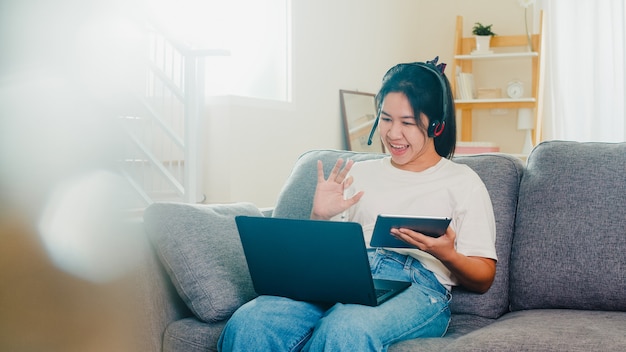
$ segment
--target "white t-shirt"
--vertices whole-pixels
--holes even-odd
[[[457,235],[455,246],[458,252],[467,256],[476,256],[497,259],[495,247],[495,222],[492,205],[486,187],[477,174],[466,165],[458,164],[443,158],[434,166],[421,172],[405,171],[392,166],[390,156],[381,159],[358,162],[353,165],[350,174],[353,178],[353,183],[345,192],[345,196],[349,197],[363,189],[364,195],[358,203],[336,218],[360,223],[364,231],[365,242],[369,246],[377,215],[384,214],[447,217],[452,218],[451,225]],[[427,253],[417,249],[405,249],[395,248],[390,250],[416,258],[429,270],[433,272],[441,283],[448,288],[457,284],[456,278],[450,272],[439,260]]]

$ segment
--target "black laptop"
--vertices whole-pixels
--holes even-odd
[[[410,286],[410,282],[391,281],[372,278],[361,225],[353,222],[345,222],[289,219],[262,217],[236,216],[236,222],[256,294],[288,297],[296,300],[325,303],[348,303],[377,306]]]

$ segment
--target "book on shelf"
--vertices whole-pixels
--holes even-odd
[[[468,100],[475,99],[477,95],[474,80],[473,74],[471,73],[457,72],[456,83],[457,88],[456,95],[457,99],[464,100]]]
[[[469,142],[467,141],[457,141],[456,145],[455,154],[459,155],[468,154],[492,153],[496,153],[500,151],[500,147],[496,144],[492,142],[474,141]]]

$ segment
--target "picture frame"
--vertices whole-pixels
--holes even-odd
[[[375,94],[363,92],[340,89],[340,101],[344,126],[346,144],[348,150],[360,152],[365,152],[384,153],[384,147],[382,143],[378,129],[375,132],[372,138],[372,144],[368,145],[369,136],[377,115],[375,99]]]

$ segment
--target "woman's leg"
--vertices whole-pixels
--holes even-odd
[[[328,307],[297,301],[282,297],[264,296],[259,296],[238,309],[228,321],[218,341],[218,351],[299,351],[309,339],[316,323]]]
[[[440,285],[432,273],[427,270],[418,262],[395,253],[379,250],[375,257],[371,258],[372,268],[375,277],[381,278],[412,281],[413,285],[402,293],[377,307],[338,304],[332,307],[319,321],[312,336],[304,348],[305,351],[385,351],[390,344],[403,340],[420,337],[433,337],[442,336],[447,329],[450,316],[448,305],[449,295],[446,289]]]

